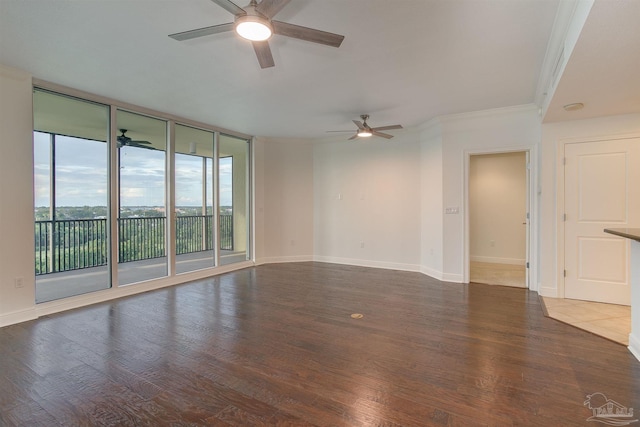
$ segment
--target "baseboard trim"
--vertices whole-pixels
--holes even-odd
[[[462,274],[443,273],[441,279],[438,280],[440,280],[448,282],[460,283],[464,283],[464,282]]]
[[[472,262],[481,262],[486,263],[503,264],[516,265],[520,265],[524,266],[526,263],[526,259],[505,258],[495,257],[475,256],[471,255],[469,260]]]
[[[444,280],[443,278],[444,274],[440,271],[428,267],[422,266],[421,267],[419,272],[423,274],[438,280],[442,281]]]
[[[631,353],[636,357],[636,359],[640,361],[640,337],[636,337],[632,332],[629,336],[629,344],[628,348]]]
[[[38,317],[35,308],[31,308],[23,310],[4,314],[0,317],[0,327],[2,327],[24,322],[37,319]]]
[[[314,261],[313,256],[309,255],[301,255],[299,256],[293,256],[271,257],[261,258],[256,260],[256,265],[260,265],[278,263],[301,262],[310,262]]]
[[[346,265],[351,265],[355,266],[377,268],[405,271],[416,272],[420,272],[421,270],[420,266],[412,264],[395,263],[387,262],[358,259],[342,258],[335,257],[315,256],[313,261]]]
[[[553,287],[549,287],[539,286],[538,289],[538,294],[541,296],[545,297],[558,298],[558,292],[557,288]]]

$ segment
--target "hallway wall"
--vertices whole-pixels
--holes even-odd
[[[524,265],[526,261],[526,226],[522,224],[526,219],[526,196],[527,191],[526,168],[526,152],[511,152],[471,156],[469,170],[469,213],[470,257],[471,261]]]

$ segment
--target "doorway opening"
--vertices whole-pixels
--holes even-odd
[[[497,285],[528,288],[529,242],[529,164],[527,151],[473,154],[469,157],[468,176],[468,249],[469,271],[468,278],[470,282]]]

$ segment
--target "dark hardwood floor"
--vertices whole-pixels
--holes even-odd
[[[465,285],[439,282],[422,274],[317,263],[267,265],[50,316],[0,329],[0,426],[196,426],[260,425],[305,426],[476,426],[568,426],[599,425],[585,420],[593,414],[583,403],[587,395],[598,391],[620,404],[640,411],[640,363],[622,346],[543,316],[537,294],[521,289],[475,284]],[[363,313],[361,320],[349,317],[352,313]]]

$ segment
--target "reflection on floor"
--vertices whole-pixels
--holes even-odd
[[[36,304],[110,288],[111,284],[110,276],[107,265],[76,270],[42,275],[36,277]],[[167,276],[167,257],[146,260],[123,263],[118,265],[118,277],[119,285],[130,284]],[[176,256],[176,270],[177,274],[213,267],[213,251],[204,251]],[[223,250],[220,257],[220,265],[224,265],[246,261],[247,257],[246,252],[235,252]]]
[[[525,277],[525,269],[524,265],[501,264],[494,263],[470,262],[470,282],[486,284],[519,287],[526,288]]]
[[[578,300],[543,297],[542,300],[549,317],[590,332],[621,344],[628,345],[628,339],[631,329],[631,311],[629,306],[591,302]]]

